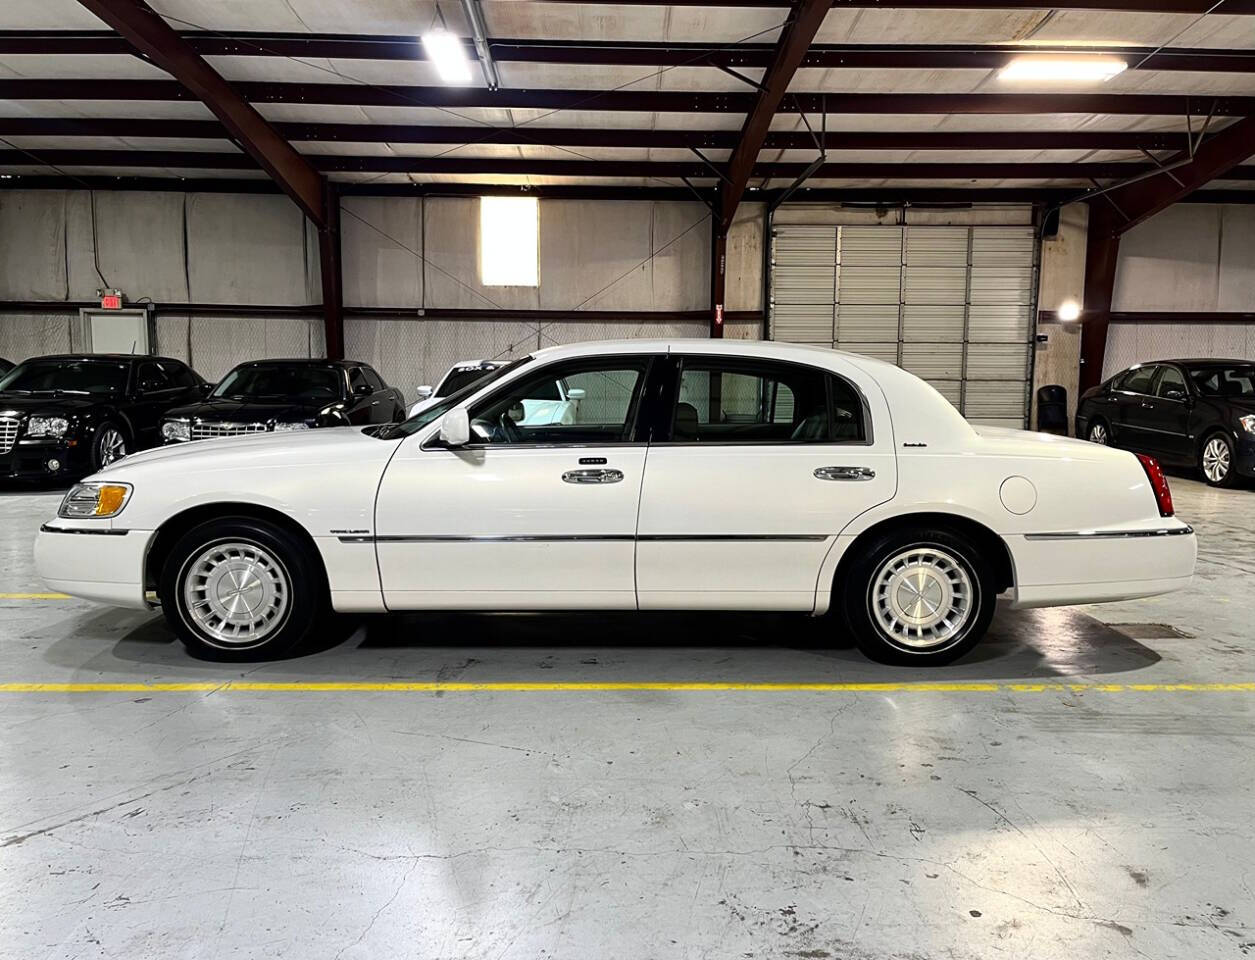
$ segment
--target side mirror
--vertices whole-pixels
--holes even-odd
[[[363,383],[355,386],[353,390],[354,395],[359,396],[364,396],[372,394],[374,392],[372,388],[369,384]]]
[[[430,398],[434,392],[434,388],[430,385],[421,385],[416,388],[416,396],[418,400],[425,400]]]
[[[204,383],[199,386],[199,392],[204,397],[209,397],[213,390],[215,385],[210,383]]]
[[[440,442],[447,447],[454,448],[466,445],[470,439],[470,425],[468,413],[465,408],[456,408],[446,413],[441,420],[438,437]]]
[[[567,396],[569,400],[580,401],[584,399],[586,395],[586,391],[582,388],[571,388],[567,390]]]
[[[1179,389],[1169,389],[1165,391],[1165,398],[1170,400],[1183,401],[1187,399],[1186,392]]]

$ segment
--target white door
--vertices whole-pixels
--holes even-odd
[[[757,609],[812,610],[819,571],[837,533],[858,514],[891,498],[896,490],[896,460],[888,417],[879,390],[860,391],[852,380],[810,366],[738,357],[678,357],[678,381],[669,434],[650,446],[638,526],[637,571],[638,598],[641,609]]]
[[[451,451],[413,437],[402,445],[384,474],[376,510],[376,548],[386,604],[391,609],[451,608],[518,609],[635,608],[634,538],[647,445],[636,440],[636,417],[649,359],[635,356],[611,356],[554,363],[516,377],[471,406],[472,443]],[[541,403],[562,395],[571,405],[561,418],[529,416]]]
[[[137,355],[150,354],[149,333],[149,319],[146,311],[83,311],[88,322],[91,352]]]

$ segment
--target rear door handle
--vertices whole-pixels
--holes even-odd
[[[582,469],[569,471],[562,473],[562,480],[567,483],[580,484],[615,483],[622,481],[625,477],[621,470],[614,469]]]
[[[874,479],[875,471],[870,468],[859,466],[826,466],[814,469],[813,474],[817,479],[835,481],[864,481]]]

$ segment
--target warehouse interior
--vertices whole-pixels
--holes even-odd
[[[927,381],[974,425],[1073,433],[1082,394],[1134,365],[1185,357],[1255,361],[1255,4],[1249,1],[725,0],[721,3],[541,0],[9,0],[0,6],[0,358],[139,352],[180,360],[211,385],[248,360],[360,360],[412,402],[461,361],[511,361],[548,346],[607,340],[731,339],[816,345],[888,361]],[[1004,956],[1244,957],[1255,948],[1250,809],[1255,532],[1250,481],[1219,487],[1194,470],[1171,467],[1176,512],[1199,538],[1195,581],[1165,597],[1045,610],[998,609],[988,639],[960,661],[931,671],[866,662],[827,618],[761,613],[436,613],[329,617],[323,644],[298,658],[250,666],[191,660],[156,611],[111,609],[50,590],[36,573],[31,544],[71,481],[0,480],[0,807],[0,957],[633,957],[982,958]],[[1097,65],[1093,76],[1013,73],[1024,57]],[[425,36],[451,36],[465,63],[451,80]],[[1052,426],[1037,398],[1050,385],[1065,391]]]

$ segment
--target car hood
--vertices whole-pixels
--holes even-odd
[[[175,473],[202,470],[227,471],[252,468],[315,468],[320,464],[337,464],[387,460],[400,440],[381,440],[367,434],[372,428],[334,427],[310,431],[268,433],[168,445],[131,455],[100,472],[111,479],[128,480],[132,474],[145,474],[151,472]]]
[[[166,418],[178,418],[197,419],[213,422],[266,422],[271,421],[290,422],[314,418],[329,405],[338,402],[333,400],[322,403],[308,403],[285,400],[233,400],[225,398],[216,398],[172,409],[165,414]]]
[[[30,395],[6,392],[0,394],[0,416],[9,411],[20,414],[43,414],[50,415],[79,413],[96,407],[103,403],[111,402],[110,398],[102,397],[91,398],[78,396]]]

